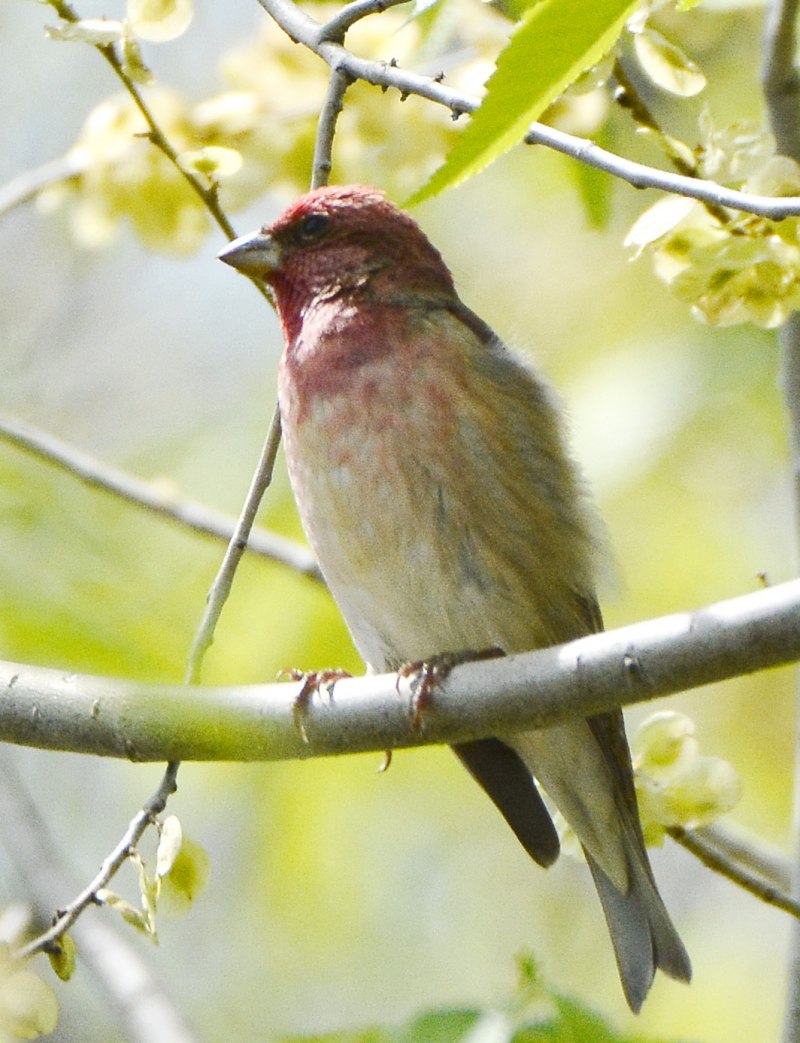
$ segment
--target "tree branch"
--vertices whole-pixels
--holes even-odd
[[[280,442],[280,415],[276,406],[267,434],[260,458],[237,523],[214,581],[208,595],[206,609],[194,639],[187,664],[186,684],[194,684],[198,682],[204,655],[213,642],[214,630],[231,589],[236,570],[247,546],[250,533],[263,496],[272,479],[274,464]]]
[[[46,950],[49,943],[54,942],[66,932],[88,906],[96,904],[97,892],[106,885],[129,857],[131,852],[158,814],[164,810],[169,797],[176,790],[177,763],[168,765],[158,788],[131,820],[121,839],[104,861],[100,870],[92,881],[67,905],[59,910],[50,929],[37,937],[30,945],[24,946],[13,955],[18,958],[24,958],[36,952]]]
[[[331,68],[327,94],[318,122],[312,168],[311,188],[315,189],[328,183],[332,165],[332,154],[336,123],[343,108],[344,96],[351,81],[348,75],[336,68]]]
[[[795,66],[797,7],[797,0],[772,0],[768,10],[761,77],[771,123],[778,151],[800,162],[800,83]],[[793,474],[796,538],[795,548],[800,547],[800,313],[794,312],[779,333],[781,352],[781,379],[786,415],[789,419]],[[783,1026],[783,1043],[800,1043],[800,923],[794,922],[790,939],[789,970]],[[792,882],[793,899],[800,901],[800,687],[796,695],[794,824],[795,846],[795,863]]]
[[[762,82],[770,120],[779,152],[800,162],[800,82],[795,68],[797,0],[771,0],[767,16],[762,69]],[[800,313],[794,311],[780,331],[783,394],[789,423],[796,535],[796,548],[800,546]],[[793,924],[790,940],[788,987],[783,1029],[783,1043],[800,1043],[800,921]],[[794,805],[795,862],[791,889],[793,898],[800,901],[800,687],[796,695]]]
[[[338,11],[325,23],[321,30],[321,35],[327,40],[342,42],[347,30],[358,21],[371,14],[381,13],[391,8],[406,2],[408,0],[353,0]]]
[[[398,678],[393,674],[341,680],[310,704],[304,720],[305,742],[295,725],[298,684],[290,683],[226,687],[149,685],[0,662],[0,740],[37,747],[149,761],[168,760],[276,760],[370,751],[456,741],[554,723],[660,697],[676,692],[800,659],[800,579],[690,612],[667,616],[533,652],[457,667],[436,689],[432,709],[424,715],[422,735],[413,729],[408,699],[398,696]]]
[[[192,500],[179,498],[157,484],[142,480],[122,470],[106,464],[30,424],[0,413],[0,439],[60,469],[94,489],[111,494],[139,508],[186,527],[197,533],[228,542],[234,535],[236,519]],[[280,563],[316,581],[323,582],[320,570],[312,553],[301,544],[262,529],[253,529],[248,537],[247,550],[260,556]]]
[[[800,903],[781,890],[769,879],[731,858],[715,843],[713,835],[706,837],[706,830],[688,831],[677,826],[668,830],[670,836],[694,855],[706,866],[755,896],[765,903],[780,909],[800,920]]]
[[[721,186],[713,182],[660,170],[623,158],[601,148],[593,142],[535,122],[524,139],[526,143],[543,145],[618,178],[639,189],[653,188],[697,199],[713,206],[723,206],[777,220],[790,216],[800,215],[800,197],[776,198],[754,195]],[[449,108],[455,118],[474,111],[480,102],[475,96],[454,90],[435,79],[404,70],[389,63],[362,59],[346,49],[339,41],[341,34],[341,22],[335,17],[328,23],[320,24],[288,0],[258,0],[258,2],[291,39],[303,45],[316,54],[332,68],[347,74],[351,80],[361,80],[382,88],[394,88],[404,95],[414,94]],[[360,18],[381,9],[381,5],[365,0],[358,8]],[[352,4],[350,25],[354,22],[356,4]]]
[[[790,888],[792,866],[791,861],[782,851],[768,845],[762,840],[756,842],[739,828],[716,821],[713,825],[699,829],[699,835],[723,857],[744,867],[777,888],[787,892]]]
[[[73,154],[68,154],[14,177],[0,188],[0,217],[34,198],[46,188],[69,181],[84,173],[85,161],[80,160]]]

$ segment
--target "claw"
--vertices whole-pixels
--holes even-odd
[[[417,734],[421,733],[425,715],[433,704],[432,694],[434,689],[445,680],[454,667],[465,663],[497,658],[505,655],[505,651],[497,646],[481,650],[463,650],[459,652],[446,652],[421,660],[402,665],[397,672],[396,688],[399,692],[400,679],[410,679],[411,696],[409,710],[413,731]]]
[[[296,729],[304,742],[308,741],[305,722],[315,693],[319,693],[324,686],[329,700],[333,700],[333,688],[336,681],[353,676],[343,669],[325,669],[318,671],[303,671],[297,668],[289,668],[281,671],[279,675],[294,681],[302,682],[300,690],[295,699],[292,707],[293,719]]]

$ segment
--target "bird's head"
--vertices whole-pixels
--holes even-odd
[[[301,197],[270,225],[232,241],[218,254],[218,258],[248,276],[272,285],[282,319],[291,326],[314,300],[364,293],[380,298],[416,293],[437,298],[454,294],[452,278],[441,257],[412,218],[388,201],[382,192],[369,186],[350,185],[321,187]]]

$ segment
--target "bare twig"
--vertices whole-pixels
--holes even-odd
[[[249,536],[262,498],[271,481],[275,459],[280,442],[280,414],[276,408],[268,431],[259,462],[234,532],[231,537],[224,557],[208,595],[206,610],[193,642],[187,666],[186,684],[195,684],[199,679],[203,657],[213,641],[214,631],[224,604],[229,594],[237,566],[247,546]]]
[[[642,97],[628,73],[622,60],[618,57],[614,62],[612,74],[617,86],[613,96],[616,103],[622,108],[627,111],[640,128],[654,134],[659,142],[663,145],[666,139],[665,133],[647,104]],[[696,164],[687,162],[685,158],[672,152],[668,157],[679,173],[689,177],[696,177]]]
[[[236,522],[234,518],[192,500],[180,498],[157,483],[144,481],[124,471],[106,464],[47,433],[16,418],[0,414],[0,439],[35,456],[46,463],[56,466],[92,488],[114,495],[135,506],[186,527],[197,533],[226,541],[233,537]],[[282,564],[314,580],[322,582],[322,576],[315,559],[309,550],[297,542],[262,529],[252,529],[246,549],[257,555]]]
[[[84,164],[69,152],[66,156],[51,161],[17,176],[0,188],[0,216],[31,200],[46,188],[72,180],[83,172]]]
[[[353,0],[338,11],[322,26],[321,34],[326,39],[341,43],[347,30],[358,21],[371,14],[379,13],[406,2],[408,0]]]
[[[790,216],[800,215],[800,197],[776,198],[754,195],[721,186],[713,182],[660,170],[618,156],[601,148],[593,142],[535,122],[524,139],[529,144],[540,144],[608,173],[640,189],[653,188],[694,198],[715,206],[723,206],[778,220]],[[342,46],[330,32],[330,23],[321,25],[289,0],[257,0],[289,37],[307,47],[331,67],[347,73],[351,80],[361,80],[382,88],[393,88],[405,95],[417,95],[447,107],[455,117],[473,112],[480,103],[476,97],[453,89],[436,79],[404,70],[393,64],[360,58]],[[365,13],[372,13],[373,6],[365,4]]]
[[[705,830],[691,831],[675,827],[668,831],[675,840],[693,854],[707,867],[730,880],[765,903],[776,907],[796,918],[800,919],[800,902],[791,897],[767,878],[732,858],[715,843],[713,834],[707,835]]]
[[[213,641],[214,630],[231,589],[237,568],[246,547],[263,496],[272,479],[274,464],[281,438],[280,413],[276,406],[258,466],[254,475],[237,525],[208,596],[206,611],[196,634],[189,657],[186,678],[187,683],[193,684],[199,681],[203,657]],[[331,168],[331,159],[336,123],[343,106],[343,98],[350,81],[348,75],[332,67],[325,102],[321,111],[316,134],[312,171],[312,188],[327,184]]]
[[[761,841],[755,842],[753,838],[735,826],[718,822],[711,826],[705,827],[698,832],[708,844],[712,845],[723,857],[744,867],[753,873],[763,878],[778,889],[788,892],[791,885],[792,864],[789,858],[781,851]]]
[[[215,186],[210,186],[202,180],[180,166],[177,161],[178,154],[164,134],[137,86],[130,78],[117,55],[114,45],[95,44],[95,48],[109,64],[123,84],[143,117],[149,129],[149,136],[152,142],[173,164],[191,188],[199,197],[222,230],[230,240],[237,234],[219,205]],[[62,19],[71,24],[80,21],[79,16],[67,0],[45,0]]]
[[[333,67],[330,72],[327,95],[319,118],[316,135],[312,170],[311,189],[327,185],[332,167],[332,151],[337,119],[342,110],[344,97],[351,80],[346,73]]]
[[[146,830],[164,809],[169,798],[176,789],[177,764],[169,763],[158,788],[131,820],[122,838],[105,860],[100,870],[91,882],[70,902],[58,911],[50,929],[14,954],[17,958],[25,958],[41,951],[47,951],[71,927],[86,908],[97,903],[97,891],[105,887],[128,858]]]
[[[118,1021],[131,1043],[150,1043],[154,1040],[168,1040],[172,1043],[198,1043],[200,1037],[167,993],[163,983],[130,940],[130,930],[121,931],[106,918],[83,917],[74,923],[71,931],[82,960],[111,1004]],[[26,884],[26,895],[42,913],[53,908],[61,893],[77,890],[66,852],[58,848],[39,811],[13,764],[9,749],[0,758],[0,832],[8,857],[12,859]],[[48,946],[57,944],[56,939],[49,939]]]
[[[613,65],[613,76],[617,84],[617,88],[614,94],[615,101],[623,108],[627,110],[640,128],[653,136],[679,174],[694,179],[699,177],[696,163],[687,159],[683,152],[678,150],[673,142],[660,125],[650,108],[641,96],[634,83],[628,74],[622,60],[618,58]],[[705,201],[704,205],[707,211],[724,227],[730,220],[728,213],[722,208]]]
[[[303,719],[307,742],[296,729],[296,701],[302,682],[224,688],[151,685],[0,662],[0,741],[140,760],[274,760],[393,749],[435,742],[455,742],[574,719],[800,659],[800,579],[690,612],[660,618],[533,652],[457,667],[437,686],[431,710],[425,714],[423,736],[413,726],[407,700],[399,697],[394,673],[336,681],[334,703],[325,698],[311,703]]]
[[[126,72],[114,45],[94,45],[96,49],[109,64],[123,84],[148,126],[148,136],[151,142],[172,164],[194,193],[199,197],[211,216],[230,241],[237,236],[234,228],[219,203],[216,183],[210,184],[183,167],[178,161],[178,153],[164,133],[138,87]],[[46,0],[65,22],[73,23],[79,21],[79,17],[67,0]],[[251,280],[258,292],[272,305],[272,297],[268,288],[256,280]]]

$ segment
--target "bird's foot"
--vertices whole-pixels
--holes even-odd
[[[336,682],[342,679],[352,677],[350,673],[342,669],[325,669],[317,671],[303,671],[297,668],[292,668],[281,671],[280,676],[286,677],[290,680],[302,682],[300,689],[293,703],[292,710],[294,723],[297,730],[304,742],[308,741],[305,724],[314,694],[319,693],[324,687],[329,700],[333,702],[333,689]]]
[[[421,732],[424,716],[432,705],[434,689],[445,680],[455,667],[470,662],[481,661],[500,657],[506,654],[502,648],[495,646],[486,649],[478,650],[469,649],[456,652],[447,652],[402,665],[397,672],[397,688],[403,679],[409,679],[411,696],[409,710],[413,730],[417,733]]]

